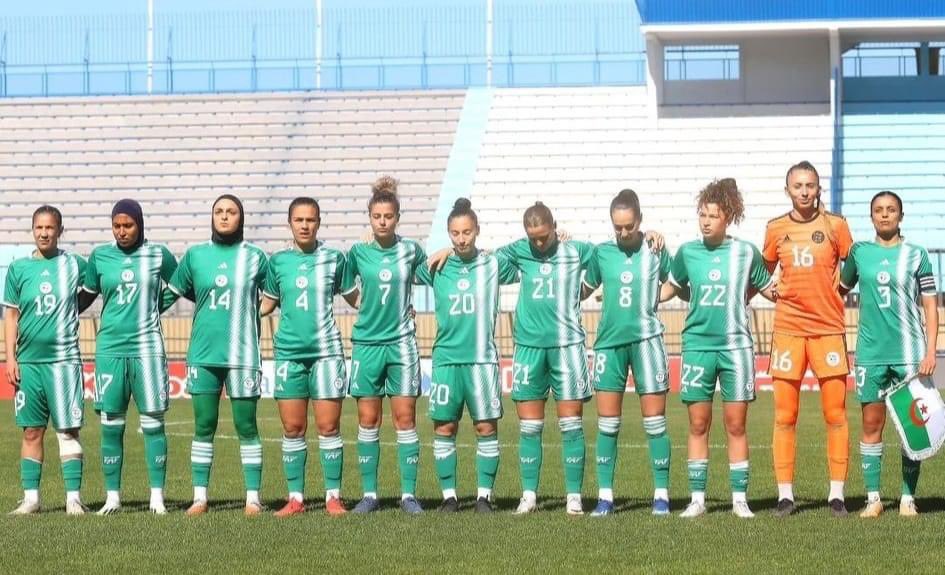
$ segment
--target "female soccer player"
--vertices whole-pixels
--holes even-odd
[[[135,200],[125,199],[116,203],[112,210],[112,226],[115,242],[97,247],[91,253],[83,284],[83,300],[90,304],[100,292],[104,300],[96,347],[95,406],[101,417],[102,458],[107,501],[98,513],[104,515],[115,513],[121,509],[120,493],[125,421],[129,401],[133,396],[140,416],[140,423],[144,436],[145,458],[151,492],[149,510],[160,515],[166,513],[163,494],[166,472],[167,444],[164,426],[164,415],[168,408],[168,374],[160,316],[162,310],[162,289],[177,267],[177,261],[165,246],[146,241],[142,208]],[[165,296],[165,306],[173,299]]]
[[[625,188],[612,201],[609,209],[616,239],[597,246],[585,277],[585,297],[603,284],[602,312],[596,339],[593,380],[597,395],[598,420],[597,465],[599,501],[591,516],[608,516],[614,509],[612,489],[617,457],[617,440],[621,422],[623,396],[629,374],[632,370],[650,451],[651,467],[655,487],[652,511],[655,516],[669,514],[668,488],[671,445],[666,430],[665,409],[668,387],[668,365],[662,337],[664,327],[656,313],[662,283],[668,279],[672,259],[666,249],[652,251],[645,246],[644,235],[640,230],[642,215],[637,193]]]
[[[771,299],[775,297],[772,280],[756,246],[727,235],[727,226],[740,223],[744,215],[743,201],[734,179],[728,178],[712,182],[700,192],[697,201],[701,239],[682,244],[673,261],[670,280],[677,292],[692,294],[683,334],[681,397],[688,409],[689,419],[688,451],[688,473],[691,502],[680,516],[693,519],[704,514],[709,450],[708,435],[712,421],[712,402],[717,380],[721,389],[724,423],[727,436],[731,489],[734,515],[743,518],[753,517],[746,498],[749,479],[749,451],[745,427],[748,405],[755,397],[754,374],[754,347],[746,304],[757,291]]]
[[[843,217],[824,211],[820,199],[822,192],[817,171],[809,162],[800,162],[787,170],[785,191],[792,201],[792,211],[769,222],[766,229],[763,253],[769,272],[781,268],[777,290],[779,297],[775,307],[774,329],[769,370],[773,380],[775,403],[775,419],[773,435],[773,455],[778,492],[776,516],[785,517],[794,511],[793,481],[796,445],[796,429],[801,381],[809,365],[819,381],[822,408],[827,427],[827,447],[830,482],[828,505],[835,516],[841,517],[847,515],[843,492],[849,457],[849,434],[845,410],[846,378],[849,370],[845,340],[844,306],[838,291],[840,261],[846,258],[852,245],[850,230]]]
[[[417,269],[418,282],[433,286],[438,329],[433,351],[433,380],[430,392],[430,416],[434,424],[434,454],[436,469],[444,499],[439,511],[454,512],[458,510],[456,490],[456,435],[464,404],[468,407],[477,435],[477,497],[475,510],[482,513],[493,513],[492,496],[499,460],[497,422],[503,415],[499,380],[498,357],[494,339],[495,322],[498,311],[499,286],[517,282],[519,273],[505,259],[479,251],[476,245],[479,229],[478,218],[467,198],[459,198],[448,216],[448,232],[454,249],[439,272],[432,275],[424,265]]]
[[[33,514],[40,511],[39,489],[44,452],[43,443],[47,422],[51,419],[56,432],[66,493],[65,513],[76,516],[87,512],[80,498],[83,464],[83,451],[79,441],[79,430],[83,423],[83,378],[78,339],[80,309],[77,296],[87,262],[79,256],[59,249],[58,242],[63,232],[62,215],[54,206],[42,205],[32,215],[32,231],[36,249],[30,257],[13,261],[8,270],[2,304],[7,308],[5,317],[6,373],[8,382],[16,388],[14,402],[16,425],[24,430],[21,448],[21,476],[24,498],[11,515]]]
[[[352,334],[351,395],[357,399],[359,420],[358,451],[363,497],[354,509],[354,513],[369,513],[379,509],[377,478],[380,448],[379,431],[382,419],[382,399],[389,396],[397,439],[401,486],[401,509],[410,514],[422,513],[422,509],[415,496],[420,449],[416,426],[416,403],[420,390],[420,368],[414,321],[410,311],[414,273],[425,260],[424,251],[417,242],[396,235],[400,212],[396,179],[384,176],[374,184],[368,206],[374,241],[354,245],[348,253],[341,295],[360,312]]]
[[[868,493],[866,506],[859,516],[870,518],[879,516],[884,509],[879,494],[882,451],[882,436],[887,411],[882,396],[890,387],[915,375],[932,376],[936,365],[936,344],[938,333],[937,289],[926,249],[904,241],[899,229],[903,216],[902,201],[898,195],[887,190],[875,195],[871,202],[871,217],[876,233],[874,242],[855,242],[843,267],[840,283],[840,293],[845,294],[860,282],[860,308],[855,371],[857,396],[862,406],[863,432],[860,447],[864,479]],[[901,516],[918,515],[914,499],[921,465],[902,454]]]
[[[234,423],[239,440],[246,493],[245,515],[257,515],[263,511],[259,496],[262,471],[262,448],[257,430],[256,411],[260,390],[259,317],[259,291],[267,270],[267,258],[261,249],[243,240],[244,210],[237,197],[226,193],[215,200],[212,209],[212,241],[193,246],[187,250],[169,284],[169,289],[178,296],[192,297],[195,302],[193,325],[187,357],[188,371],[188,391],[192,396],[195,424],[191,461],[194,500],[186,514],[193,516],[208,512],[208,484],[213,455],[213,441],[218,422],[221,391],[224,387],[231,401]]]
[[[260,315],[267,315],[277,306],[281,307],[279,326],[274,338],[276,366],[274,395],[277,399],[284,432],[282,446],[284,470],[289,490],[288,502],[276,515],[282,517],[304,512],[303,496],[305,483],[307,412],[309,400],[313,401],[325,489],[326,510],[331,515],[345,514],[346,510],[340,497],[343,457],[340,423],[342,402],[347,392],[347,380],[341,335],[333,314],[333,297],[340,289],[345,263],[344,254],[316,240],[320,224],[320,208],[315,198],[299,197],[290,203],[287,219],[295,242],[292,248],[278,252],[270,258]]]

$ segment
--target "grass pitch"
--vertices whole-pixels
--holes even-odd
[[[510,401],[499,433],[503,452],[495,494],[501,513],[486,517],[473,514],[475,439],[468,420],[464,420],[458,441],[459,485],[464,512],[448,517],[434,513],[440,497],[433,468],[430,421],[420,415],[422,450],[418,495],[428,512],[419,517],[406,517],[397,507],[398,478],[393,434],[389,420],[384,422],[380,477],[383,511],[368,517],[329,518],[323,510],[317,448],[310,429],[307,491],[309,513],[282,521],[268,515],[247,520],[242,514],[243,491],[237,443],[230,418],[222,414],[210,490],[211,514],[192,520],[182,514],[191,496],[189,453],[192,417],[188,401],[175,401],[169,414],[168,517],[147,514],[148,492],[136,416],[128,418],[123,491],[125,511],[118,516],[69,518],[63,514],[63,493],[54,436],[49,433],[42,489],[43,514],[19,519],[0,515],[0,573],[119,573],[284,573],[325,571],[383,573],[523,571],[561,572],[734,573],[789,571],[796,573],[937,572],[942,557],[939,545],[945,518],[945,463],[940,455],[923,466],[917,503],[923,515],[913,520],[899,519],[895,505],[899,490],[899,442],[891,426],[886,429],[883,483],[887,512],[876,521],[856,518],[864,497],[858,451],[860,409],[852,394],[848,399],[851,433],[851,461],[847,492],[850,518],[832,519],[825,504],[827,485],[824,433],[818,393],[802,393],[795,492],[801,512],[783,521],[771,516],[776,494],[771,457],[772,395],[764,392],[750,409],[751,477],[749,500],[757,518],[741,521],[730,514],[725,442],[718,404],[712,436],[707,516],[690,522],[676,517],[687,501],[685,460],[686,414],[676,395],[670,395],[668,419],[673,446],[671,495],[674,517],[650,517],[651,478],[636,396],[626,396],[615,490],[619,514],[600,520],[565,516],[559,437],[549,402],[539,513],[524,518],[510,515],[519,495],[517,455],[517,419]],[[259,415],[264,447],[263,499],[272,511],[282,505],[285,491],[280,452],[281,427],[273,400],[261,400]],[[19,431],[14,427],[12,405],[0,408],[0,458],[0,510],[12,510],[20,496],[18,469]],[[104,500],[99,450],[99,424],[90,410],[82,437],[87,460],[82,499],[95,510]],[[354,438],[356,427],[354,401],[348,401],[342,426],[346,442],[343,496],[351,507],[360,494]],[[593,458],[597,424],[593,400],[585,417],[588,451],[584,496],[588,512],[597,500]],[[424,398],[417,412],[426,413]]]

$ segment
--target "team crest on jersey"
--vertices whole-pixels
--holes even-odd
[[[52,284],[48,282],[42,282],[39,287],[41,293],[46,294],[50,294],[52,291]]]
[[[344,385],[344,381],[342,377],[338,376],[334,381],[334,387],[339,390],[343,389]]]
[[[708,275],[709,280],[713,281],[717,281],[720,280],[722,275],[720,270],[716,269],[711,269]]]
[[[825,238],[825,234],[819,230],[812,233],[811,238],[814,243],[820,244],[824,242]]]
[[[491,406],[493,409],[497,409],[500,407],[501,403],[499,399],[500,398],[493,398],[491,401]]]
[[[381,281],[385,282],[389,282],[390,281],[392,277],[392,273],[390,270],[386,269],[382,269],[379,273],[379,277]]]
[[[548,275],[551,274],[552,270],[552,265],[549,263],[544,263],[540,265],[539,269],[540,273],[544,275]]]
[[[80,419],[82,416],[82,411],[79,407],[74,405],[72,408],[71,413],[73,419]]]
[[[662,371],[656,373],[656,380],[658,383],[662,383],[665,381],[666,377],[666,373]]]
[[[124,282],[129,282],[133,280],[134,278],[134,273],[131,269],[127,269],[122,271],[121,276],[121,280]]]
[[[247,377],[243,382],[243,389],[250,390],[254,392],[258,390],[259,386],[259,382],[253,377]]]
[[[307,278],[303,276],[300,276],[296,278],[295,284],[298,289],[305,289],[308,285],[308,278]]]
[[[889,283],[891,278],[890,274],[886,271],[880,271],[876,277],[877,282],[884,285]]]
[[[467,291],[470,287],[470,283],[468,279],[463,278],[463,279],[458,280],[457,284],[457,288],[462,291]]]
[[[829,366],[834,367],[838,366],[840,363],[840,354],[837,352],[829,352],[826,356],[826,361]]]
[[[215,279],[215,285],[218,287],[225,287],[228,283],[228,278],[224,275],[220,274],[222,275],[217,275]]]
[[[166,400],[167,398],[167,392],[162,390],[159,394],[159,400],[162,402]]]
[[[625,284],[628,284],[632,282],[634,277],[631,271],[625,271],[621,274],[620,278],[621,282]]]

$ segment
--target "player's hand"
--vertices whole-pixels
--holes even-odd
[[[15,358],[7,359],[6,366],[6,375],[8,383],[14,387],[18,387],[20,382],[20,370],[17,362]]]
[[[407,312],[409,316],[412,320],[415,320],[417,315],[415,308],[411,304],[408,308]]]
[[[924,359],[920,363],[918,372],[920,376],[924,376],[928,377],[933,375],[936,367],[936,356],[934,352],[930,353],[927,353]]]
[[[652,230],[645,232],[645,240],[650,247],[653,253],[659,253],[665,245],[665,237],[660,233]]]
[[[427,261],[427,265],[430,272],[436,272],[441,270],[444,266],[449,256],[452,252],[452,248],[443,248],[429,256]]]
[[[566,242],[572,239],[572,237],[569,231],[563,228],[556,229],[556,235],[559,242]]]

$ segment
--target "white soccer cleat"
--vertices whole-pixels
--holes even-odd
[[[568,515],[575,516],[583,515],[584,511],[581,496],[578,494],[568,494],[566,501],[566,512]]]
[[[152,514],[159,515],[166,515],[167,511],[166,507],[163,501],[157,501],[159,502],[152,501],[149,506],[149,510]]]
[[[680,514],[680,518],[695,518],[703,515],[707,512],[704,503],[694,501],[689,503],[685,510]]]
[[[524,496],[520,500],[519,505],[513,513],[516,515],[522,515],[534,512],[537,510],[537,501],[535,497],[522,495]]]
[[[97,515],[102,516],[110,515],[119,513],[121,509],[121,505],[120,501],[114,500],[107,500],[103,506],[97,513]]]
[[[738,501],[733,503],[732,511],[735,516],[741,518],[754,518],[754,513],[750,509],[746,501]]]
[[[914,501],[915,500],[901,500],[899,507],[899,515],[903,517],[915,517],[919,515],[919,513]]]
[[[80,500],[76,499],[72,500],[66,500],[65,511],[67,515],[82,515],[86,514],[89,510]]]
[[[22,515],[27,515],[39,513],[41,508],[39,501],[34,501],[22,500],[15,509],[7,514],[13,516]]]

